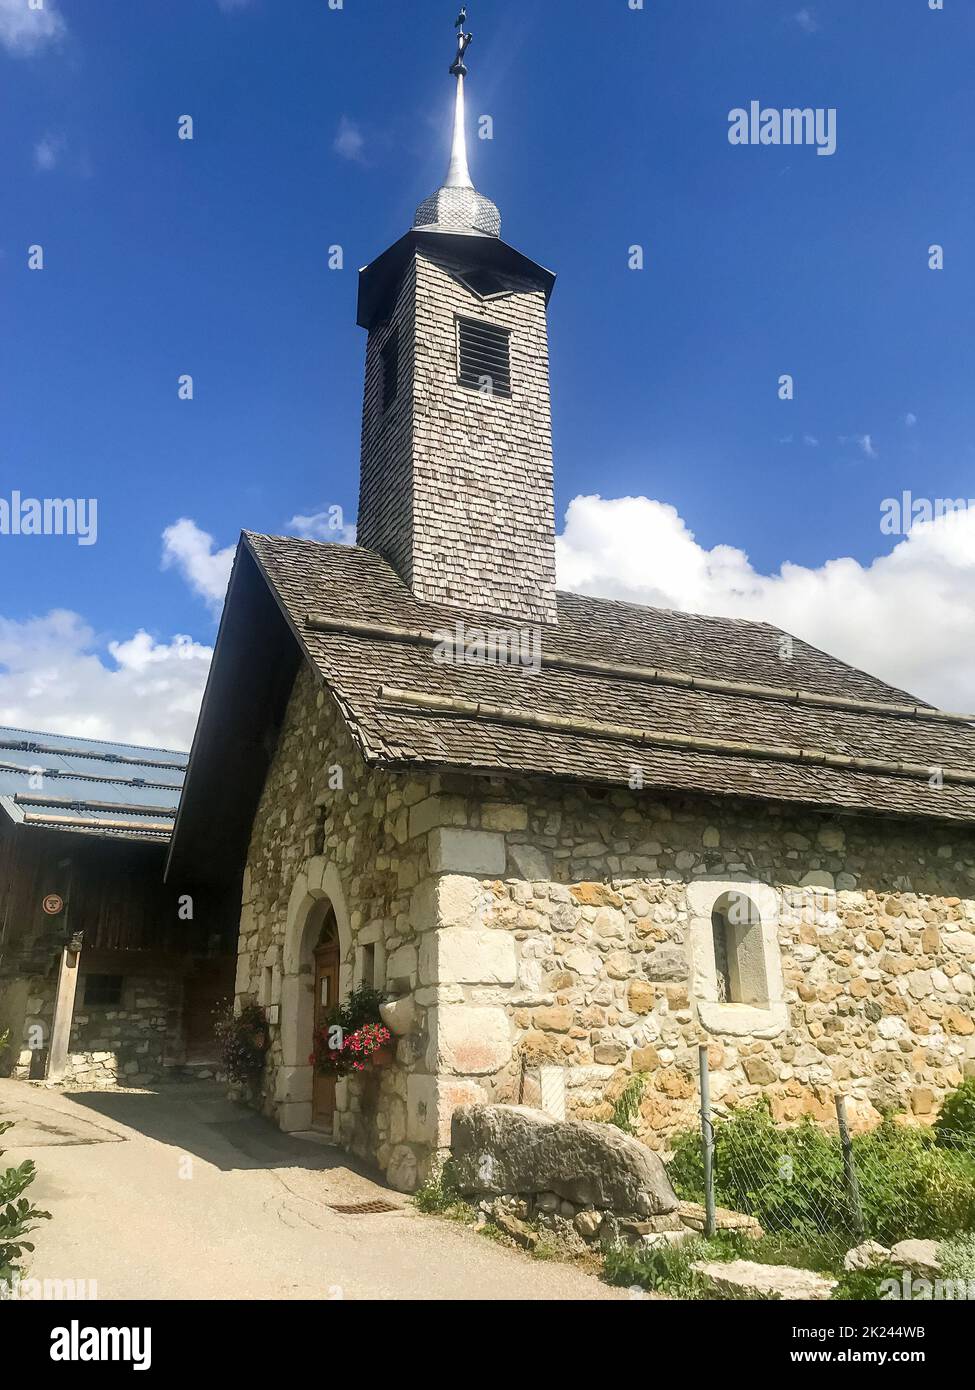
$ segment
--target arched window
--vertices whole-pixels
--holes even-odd
[[[691,882],[687,887],[692,984],[692,994],[698,1018],[708,1031],[732,1036],[775,1037],[789,1026],[778,934],[779,908],[777,892],[770,886],[754,880],[736,880],[705,877]]]
[[[730,891],[722,894],[715,903],[711,915],[712,937],[718,1002],[752,1005],[761,1008],[768,1007],[769,995],[761,915],[755,902],[744,892]]]

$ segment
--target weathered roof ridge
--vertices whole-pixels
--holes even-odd
[[[922,704],[902,704],[831,695],[798,688],[700,676],[673,670],[547,654],[542,650],[539,655],[540,666],[656,684],[755,697],[827,708],[886,714],[898,717],[921,718],[975,725],[975,715],[947,712]],[[308,613],[304,625],[313,631],[338,632],[392,641],[403,641],[422,646],[450,646],[451,640],[445,629],[419,629],[348,619],[333,619],[322,613]]]
[[[841,769],[928,780],[932,770],[928,765],[883,759],[834,754],[810,747],[759,744],[744,740],[735,740],[683,733],[672,733],[598,720],[554,715],[520,708],[396,688],[382,685],[378,692],[380,699],[392,705],[497,722],[645,744],[731,754],[774,761],[804,762]],[[975,769],[944,767],[938,769],[944,781],[975,785]]]

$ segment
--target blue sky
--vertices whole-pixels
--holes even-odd
[[[635,12],[625,0],[474,0],[469,88],[474,183],[501,206],[504,239],[559,273],[550,320],[558,518],[580,497],[562,549],[563,583],[642,600],[768,617],[934,698],[975,703],[973,528],[884,536],[878,522],[886,496],[975,497],[971,375],[973,294],[972,84],[975,6],[956,0],[933,12],[925,0],[649,0]],[[347,0],[339,11],[318,0],[49,0],[42,19],[22,14],[29,0],[0,0],[0,297],[0,495],[97,497],[98,542],[0,535],[0,722],[185,742],[215,626],[222,551],[243,527],[282,533],[294,516],[339,504],[354,521],[364,334],[355,325],[356,271],[408,228],[415,205],[440,183],[447,160],[454,8],[439,0]],[[728,111],[750,104],[836,108],[837,150],[729,145]],[[181,517],[193,520],[175,563],[162,567],[163,532]],[[172,684],[174,635],[184,633],[180,670],[193,678]],[[494,140],[474,139],[479,114],[494,117]],[[44,245],[44,271],[27,270],[29,245]],[[778,399],[780,374],[795,376],[795,400]],[[193,373],[194,400],[177,399],[180,374]],[[929,269],[928,246],[945,246],[945,270]],[[329,245],[344,247],[345,270],[328,270]],[[630,245],[645,247],[645,270],[628,269]],[[176,138],[181,115],[193,116],[194,140]]]

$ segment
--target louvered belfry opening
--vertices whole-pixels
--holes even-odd
[[[493,324],[479,320],[458,318],[458,379],[461,384],[484,394],[505,397],[511,397],[510,347],[508,331]]]

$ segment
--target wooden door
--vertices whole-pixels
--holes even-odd
[[[191,972],[184,980],[183,995],[183,1030],[185,1061],[189,1063],[215,1063],[220,1057],[220,1046],[214,1034],[214,1010],[225,1000],[233,997],[236,962],[235,957],[216,957],[195,962]]]
[[[339,953],[337,943],[331,941],[318,947],[315,953],[315,995],[314,1026],[316,1030],[324,1024],[330,1011],[339,1001]],[[320,1075],[316,1070],[313,1080],[313,1106],[312,1121],[313,1127],[331,1130],[335,1108],[335,1092],[336,1080],[334,1076]]]

